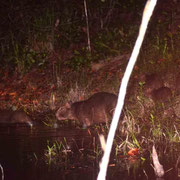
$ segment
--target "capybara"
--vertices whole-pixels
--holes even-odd
[[[18,111],[6,110],[0,110],[0,123],[9,124],[23,123],[27,124],[32,127],[33,125],[32,121],[28,115],[23,111],[19,111],[18,109]]]
[[[171,92],[170,88],[166,87],[162,87],[158,89],[152,91],[152,98],[156,103],[156,101],[159,102],[165,102],[169,101],[172,96],[172,92]]]
[[[62,107],[59,108],[56,113],[56,116],[58,120],[75,120],[77,121],[85,127],[90,126],[94,124],[108,122],[110,116],[112,116],[114,110],[117,102],[117,96],[114,94],[106,92],[98,92],[100,93],[96,93],[86,100],[72,103],[66,103],[66,105]]]
[[[160,88],[164,86],[164,83],[161,77],[157,74],[148,74],[150,75],[145,75],[145,84],[144,86],[145,90],[145,94],[147,95],[151,94],[152,91]]]

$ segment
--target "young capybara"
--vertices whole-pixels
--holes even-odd
[[[95,94],[88,99],[84,101],[81,101],[70,104],[71,103],[66,103],[66,105],[62,107],[60,107],[56,113],[56,116],[58,120],[75,120],[77,121],[85,127],[90,126],[97,123],[101,123],[108,122],[110,116],[112,116],[114,110],[117,102],[117,96],[113,94],[105,92],[100,92]]]
[[[172,93],[170,88],[166,87],[162,87],[158,89],[152,91],[152,99],[156,102],[168,102],[172,96]]]
[[[145,94],[147,95],[151,94],[152,91],[160,88],[164,86],[164,83],[161,77],[157,74],[147,74],[149,75],[145,75],[145,84],[144,86],[145,90]]]
[[[33,125],[32,121],[28,115],[23,111],[18,111],[4,110],[0,110],[0,124],[13,124],[20,123],[18,124],[22,123],[27,124],[32,127]]]

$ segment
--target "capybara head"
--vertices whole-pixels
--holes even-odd
[[[33,125],[33,124],[30,117],[23,111],[14,111],[11,116],[9,121],[12,123],[27,123],[31,128]]]
[[[66,105],[61,107],[57,110],[56,114],[56,118],[59,120],[69,120],[67,119],[71,120],[74,120],[75,119],[73,111],[71,105],[73,104],[69,102],[65,104]]]

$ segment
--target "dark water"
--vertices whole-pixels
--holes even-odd
[[[4,170],[5,180],[24,180],[24,179],[28,180],[32,179],[36,180],[36,179],[40,180],[59,179],[79,179],[79,173],[75,170],[72,175],[71,172],[67,173],[63,173],[63,172],[56,169],[54,170],[44,162],[44,158],[45,150],[47,150],[47,144],[52,144],[49,142],[59,141],[63,141],[65,136],[69,144],[70,144],[76,140],[76,147],[80,139],[83,143],[85,142],[81,140],[91,138],[87,131],[85,130],[76,129],[72,130],[68,128],[59,128],[57,129],[45,127],[39,127],[31,129],[28,127],[8,127],[2,126],[4,127],[0,127],[0,163]],[[88,179],[93,179],[92,174]],[[88,170],[84,175],[87,176]],[[83,173],[82,171],[81,176],[83,179]]]
[[[87,130],[78,129],[60,128],[55,129],[46,127],[38,127],[31,129],[28,127],[0,127],[0,163],[4,170],[5,180],[51,180],[49,179],[58,180],[96,180],[99,169],[98,165],[100,157],[96,159],[89,156],[86,158],[81,158],[82,154],[79,149],[83,148],[83,149],[87,148],[88,149],[92,148],[94,140]],[[123,180],[138,179],[155,179],[154,172],[150,164],[146,162],[142,164],[140,158],[138,159],[131,160],[128,158],[117,160],[112,158],[110,163],[112,166],[108,168],[108,172],[107,179],[114,180],[119,179]],[[66,136],[66,143],[69,148],[73,150],[72,157],[69,158],[66,167],[62,167],[66,164],[62,163],[59,167],[55,165],[48,165],[44,158],[45,156],[45,150],[47,150],[47,144],[56,141],[63,141]],[[174,167],[174,162],[164,162],[165,171],[166,170],[170,169],[166,174],[165,179],[173,180],[178,178],[177,172],[173,169],[169,168]]]

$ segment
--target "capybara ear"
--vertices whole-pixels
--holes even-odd
[[[65,105],[66,108],[70,109],[72,104],[73,103],[69,101],[69,103],[68,101]]]

